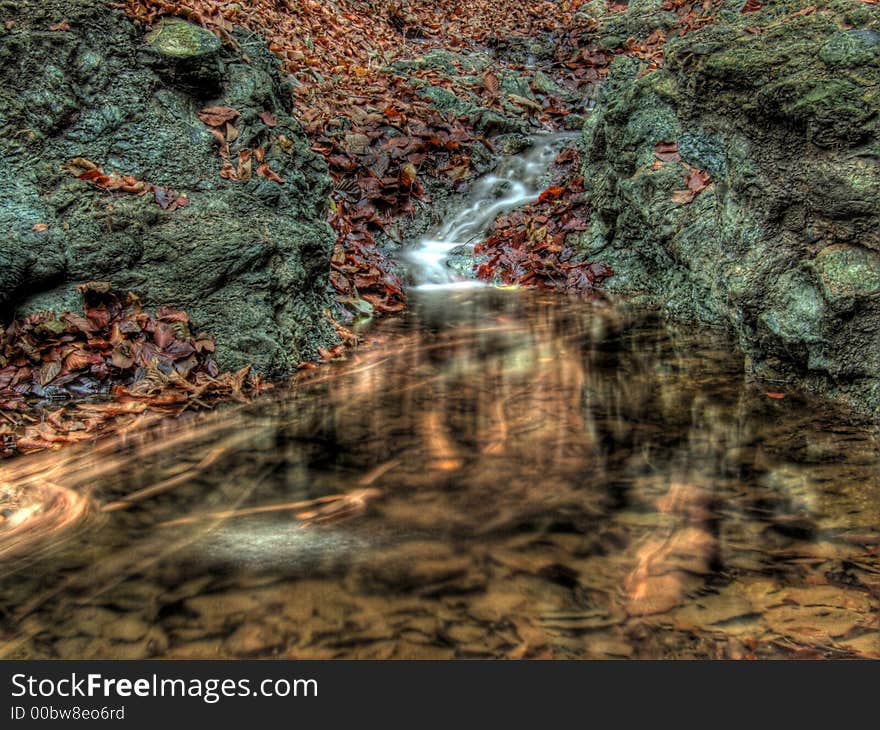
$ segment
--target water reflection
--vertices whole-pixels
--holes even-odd
[[[724,334],[665,325],[648,313],[617,306],[487,289],[422,292],[407,319],[385,323],[351,361],[304,376],[293,390],[272,392],[255,403],[152,428],[95,446],[8,463],[0,482],[61,488],[89,505],[24,551],[1,553],[2,656],[83,658],[280,656],[304,658],[880,656],[877,609],[880,586],[880,496],[876,430],[791,395],[775,401],[747,381]]]

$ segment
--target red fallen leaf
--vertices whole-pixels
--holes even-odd
[[[168,324],[160,322],[156,326],[153,332],[153,340],[159,349],[163,350],[174,341],[176,334],[173,328]]]
[[[677,162],[681,161],[681,157],[678,151],[677,143],[673,142],[660,142],[655,145],[655,157],[662,162]]]
[[[498,78],[494,73],[488,72],[483,75],[483,82],[486,89],[492,96],[497,95],[500,89],[500,83]]]
[[[110,319],[110,314],[106,309],[100,308],[96,308],[94,309],[90,309],[85,312],[86,317],[92,330],[104,330],[108,326]]]
[[[185,323],[189,322],[189,318],[186,312],[169,306],[162,306],[156,309],[156,318],[161,321],[166,322],[181,322]]]
[[[221,145],[226,142],[226,138],[224,134],[219,128],[209,127],[208,130],[219,142]]]
[[[204,108],[198,112],[199,119],[208,126],[215,127],[221,127],[227,122],[231,121],[240,116],[239,112],[233,108],[228,106],[213,106]]]
[[[235,169],[229,161],[226,161],[221,167],[219,174],[221,178],[232,180],[236,180],[237,177]]]
[[[787,394],[780,392],[766,392],[766,396],[772,399],[777,400],[781,400],[785,398]]]
[[[82,350],[76,350],[68,354],[64,361],[64,366],[68,371],[73,372],[86,369],[92,366],[103,362],[103,358],[99,353],[89,352]]]
[[[60,318],[67,326],[68,332],[79,332],[87,334],[91,332],[92,330],[91,324],[82,316],[71,313],[63,313]]]
[[[58,431],[67,431],[68,429],[64,423],[63,418],[67,410],[66,408],[62,408],[47,415],[46,422]]]
[[[538,199],[538,203],[546,203],[560,198],[565,191],[565,188],[561,186],[551,186],[541,193]]]
[[[568,147],[559,154],[555,160],[555,164],[560,165],[577,161],[580,156],[576,147]]]
[[[113,366],[121,370],[126,370],[132,367],[135,363],[135,359],[130,347],[126,348],[121,346],[113,350],[111,358],[111,362]]]
[[[686,184],[690,190],[697,194],[706,188],[711,180],[708,172],[697,169],[691,169],[691,170],[686,178]]]
[[[70,26],[66,19],[49,26],[49,31],[65,32],[69,30]]]
[[[213,353],[215,350],[215,344],[212,338],[204,333],[200,333],[193,341],[193,344],[197,352],[202,353],[202,352]]]
[[[277,183],[282,184],[286,181],[276,173],[270,169],[269,164],[264,162],[259,164],[256,171],[258,175],[264,178]]]
[[[99,187],[106,187],[109,185],[111,178],[103,173],[99,168],[88,170],[77,175],[78,179],[96,184]]]
[[[165,348],[165,354],[169,355],[173,360],[177,360],[191,356],[195,352],[195,348],[187,342],[179,340],[175,340]]]
[[[271,111],[265,111],[259,114],[259,118],[269,127],[275,127],[277,124],[277,120],[275,116]]]
[[[412,186],[417,177],[417,170],[414,164],[408,162],[400,167],[400,181],[401,185],[408,187]]]
[[[157,203],[164,209],[172,211],[189,203],[185,195],[178,196],[176,192],[166,188],[162,188],[137,179],[132,176],[108,175],[95,163],[85,158],[76,158],[63,167],[79,179],[90,183],[100,188],[113,191],[118,190],[122,192],[140,195],[153,192]]]

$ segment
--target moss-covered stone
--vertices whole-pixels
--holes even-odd
[[[811,267],[816,274],[826,300],[838,310],[850,310],[859,300],[880,297],[880,256],[863,248],[844,244],[834,244],[823,249],[811,263]]]
[[[159,55],[173,60],[191,60],[219,54],[221,47],[220,39],[210,31],[201,27],[173,17],[167,17],[161,19],[155,28],[145,36],[145,42],[149,48]]]
[[[334,338],[323,312],[329,303],[327,278],[334,235],[325,220],[330,184],[324,161],[313,153],[298,123],[291,117],[291,98],[278,77],[276,59],[259,39],[241,34],[237,39],[249,62],[237,51],[222,48],[212,34],[179,21],[164,21],[155,35],[146,37],[122,13],[97,0],[33,0],[0,6],[0,20],[16,21],[0,38],[0,151],[5,165],[0,184],[0,304],[6,318],[35,309],[69,309],[77,305],[76,285],[89,280],[110,280],[116,288],[136,292],[147,306],[174,305],[187,310],[196,326],[216,336],[218,361],[229,369],[249,364],[270,375],[286,374]],[[230,152],[262,146],[271,169],[284,179],[283,185],[255,175],[247,183],[221,179],[218,143],[197,115],[207,105],[229,105],[240,113],[234,122],[239,134]],[[164,211],[152,197],[102,191],[73,177],[61,167],[75,157],[90,158],[107,172],[128,175],[188,195],[188,206]],[[194,57],[213,66],[216,79],[202,66],[180,66]],[[45,29],[64,17],[71,30],[47,33]],[[272,111],[278,123],[270,131],[259,114]]]
[[[662,70],[645,74],[646,66],[631,58],[614,61],[595,113],[584,126],[584,174],[594,219],[580,242],[586,253],[616,268],[608,288],[636,293],[679,316],[733,326],[752,366],[761,374],[795,378],[880,415],[876,384],[880,379],[880,165],[880,13],[855,0],[781,1],[744,15],[733,1],[705,28],[668,41]],[[690,202],[679,194],[690,167],[708,171],[712,183]],[[656,143],[676,142],[683,162],[657,161]]]
[[[792,269],[786,272],[771,285],[768,294],[768,308],[759,315],[758,321],[786,346],[821,343],[823,338],[826,305],[820,293],[802,271]]]

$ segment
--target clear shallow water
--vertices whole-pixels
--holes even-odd
[[[720,333],[664,324],[642,310],[485,288],[420,292],[406,318],[383,323],[350,361],[314,371],[291,390],[277,389],[256,401],[100,443],[3,464],[0,482],[35,485],[64,495],[41,543],[9,539],[9,526],[0,531],[0,652],[4,658],[256,657],[437,658],[801,657],[880,656],[880,480],[877,430],[792,394],[777,401],[746,379],[730,342]]]

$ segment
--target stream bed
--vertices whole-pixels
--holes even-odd
[[[349,360],[310,372],[254,400],[96,443],[6,463],[0,481],[77,494],[74,519],[56,518],[43,538],[0,553],[0,654],[4,658],[233,658],[625,658],[880,657],[880,491],[878,430],[795,394],[775,392],[747,379],[733,344],[723,332],[672,325],[623,302],[582,302],[544,294],[483,288],[416,291],[408,315],[381,323]]]
[[[724,331],[672,324],[651,311],[601,297],[586,301],[524,290],[492,288],[466,278],[468,254],[497,216],[536,199],[549,180],[553,161],[573,135],[547,135],[478,181],[460,208],[407,254],[413,286],[406,315],[378,322],[347,360],[302,373],[250,402],[164,421],[85,446],[13,460],[0,468],[0,658],[625,658],[880,657],[880,429],[778,385],[749,381],[734,343]]]

